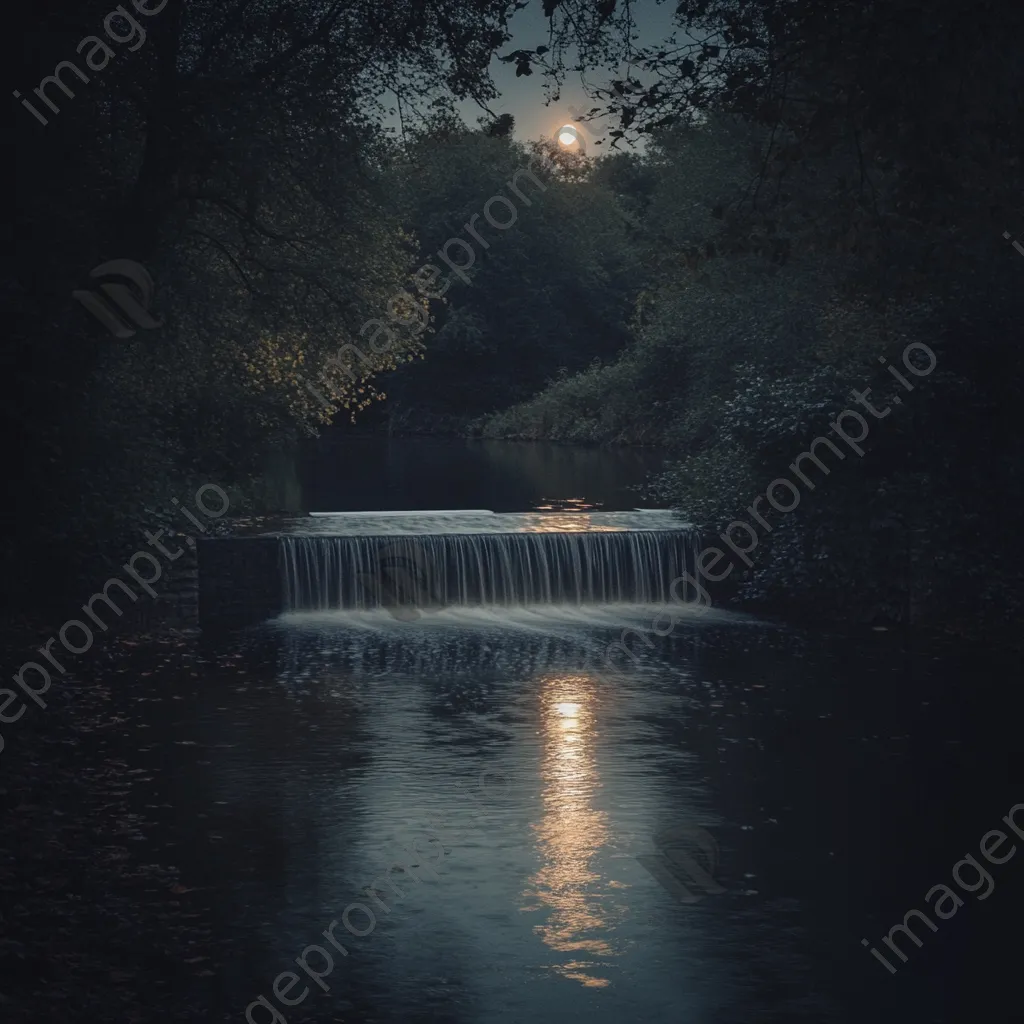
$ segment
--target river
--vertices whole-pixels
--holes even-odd
[[[884,935],[939,882],[951,885],[951,869],[1023,796],[1018,722],[998,712],[1015,667],[992,653],[872,630],[810,631],[721,610],[677,615],[673,628],[612,674],[592,658],[630,626],[650,626],[652,609],[622,603],[589,607],[441,608],[405,620],[380,609],[296,613],[228,635],[119,636],[86,665],[78,684],[103,691],[102,724],[61,754],[82,765],[117,764],[124,796],[116,830],[95,836],[97,854],[120,848],[133,862],[173,867],[175,882],[141,889],[136,910],[147,931],[134,935],[118,981],[163,1020],[434,1022],[473,1024],[688,1022],[1011,1020],[996,1007],[1011,997],[1020,946],[1013,915],[1024,889],[1024,858],[989,867],[995,887],[984,901],[959,888],[963,908],[906,950],[893,975],[860,942],[882,950]],[[344,458],[327,445],[301,463],[301,490],[307,511],[395,508],[628,509],[642,503],[633,491],[661,455],[425,441],[367,445]],[[52,994],[35,993],[58,1020]]]

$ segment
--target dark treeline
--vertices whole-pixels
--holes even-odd
[[[1024,237],[1020,199],[1024,69],[1017,48],[1024,11],[1005,3],[679,0],[677,38],[631,53],[634,78],[613,80],[628,38],[629,4],[543,1],[552,34],[528,51],[506,31],[515,3],[436,0],[394,7],[370,2],[168,2],[136,15],[143,43],[123,26],[108,66],[79,41],[98,32],[111,8],[99,2],[18,10],[28,42],[15,61],[12,86],[26,95],[60,60],[93,61],[89,85],[64,72],[74,98],[49,88],[60,109],[45,126],[16,103],[15,264],[8,273],[3,407],[21,500],[9,504],[5,546],[9,575],[46,583],[122,550],[126,530],[158,525],[170,498],[211,479],[229,489],[238,509],[264,507],[259,481],[266,453],[333,422],[402,432],[445,431],[587,443],[671,445],[675,461],[651,492],[716,531],[738,518],[792,462],[866,388],[887,417],[871,421],[863,456],[830,461],[792,513],[772,513],[740,589],[746,602],[968,630],[1018,620],[1021,560],[1005,527],[1021,498],[1019,301],[1024,259],[1003,236]],[[593,114],[612,117],[614,150],[571,157],[516,139],[509,118],[460,121],[454,98],[494,99],[486,68],[496,53],[557,85],[582,65],[596,82]],[[161,329],[117,342],[70,297],[97,264],[120,257],[140,261],[155,278]],[[481,226],[473,267],[435,299],[416,290],[411,276],[495,196],[529,159],[540,181],[508,231]],[[937,367],[910,393],[885,371],[914,342],[933,351]],[[371,350],[359,329],[390,307],[401,315],[390,345]],[[404,130],[381,132],[377,117],[391,108]],[[347,344],[365,357],[338,361]]]

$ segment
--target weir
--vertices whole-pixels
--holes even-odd
[[[685,571],[694,577],[699,538],[697,530],[666,512],[606,513],[509,513],[432,513],[319,515],[281,524],[275,530],[207,540],[200,544],[200,624],[238,625],[288,612],[319,612],[348,609],[399,608],[583,606],[609,604],[658,604],[695,598],[686,584],[672,585]]]
[[[684,569],[693,569],[693,543],[685,531],[649,531],[626,532],[572,532],[414,536],[399,539],[368,537],[287,537],[280,539],[285,611],[374,608],[383,605],[426,607],[471,606],[520,606],[549,604],[662,603],[669,600],[669,587]]]

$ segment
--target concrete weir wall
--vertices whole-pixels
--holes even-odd
[[[662,530],[572,531],[563,529],[540,532],[453,533],[406,535],[288,535],[206,539],[199,544],[199,624],[204,630],[240,628],[283,613],[406,606],[439,609],[454,606],[521,607],[551,604],[581,605],[623,603],[663,604],[670,600],[697,600],[689,584],[674,592],[671,583],[684,571],[695,573],[696,533],[689,529]]]
[[[274,537],[202,538],[197,545],[198,560],[199,624],[203,630],[234,629],[263,621],[281,613],[283,596],[279,556],[280,541]]]
[[[618,603],[664,604],[668,600],[696,600],[692,586],[672,591],[672,583],[685,571],[695,575],[699,537],[695,528],[666,511],[572,515],[557,513],[500,513],[472,510],[459,512],[321,513],[275,522],[273,532],[202,538],[197,547],[199,626],[205,631],[242,628],[290,612],[407,607],[578,605]]]

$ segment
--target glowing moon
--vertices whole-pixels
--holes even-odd
[[[563,125],[558,134],[558,141],[564,146],[570,146],[579,141],[579,134],[573,125]]]

